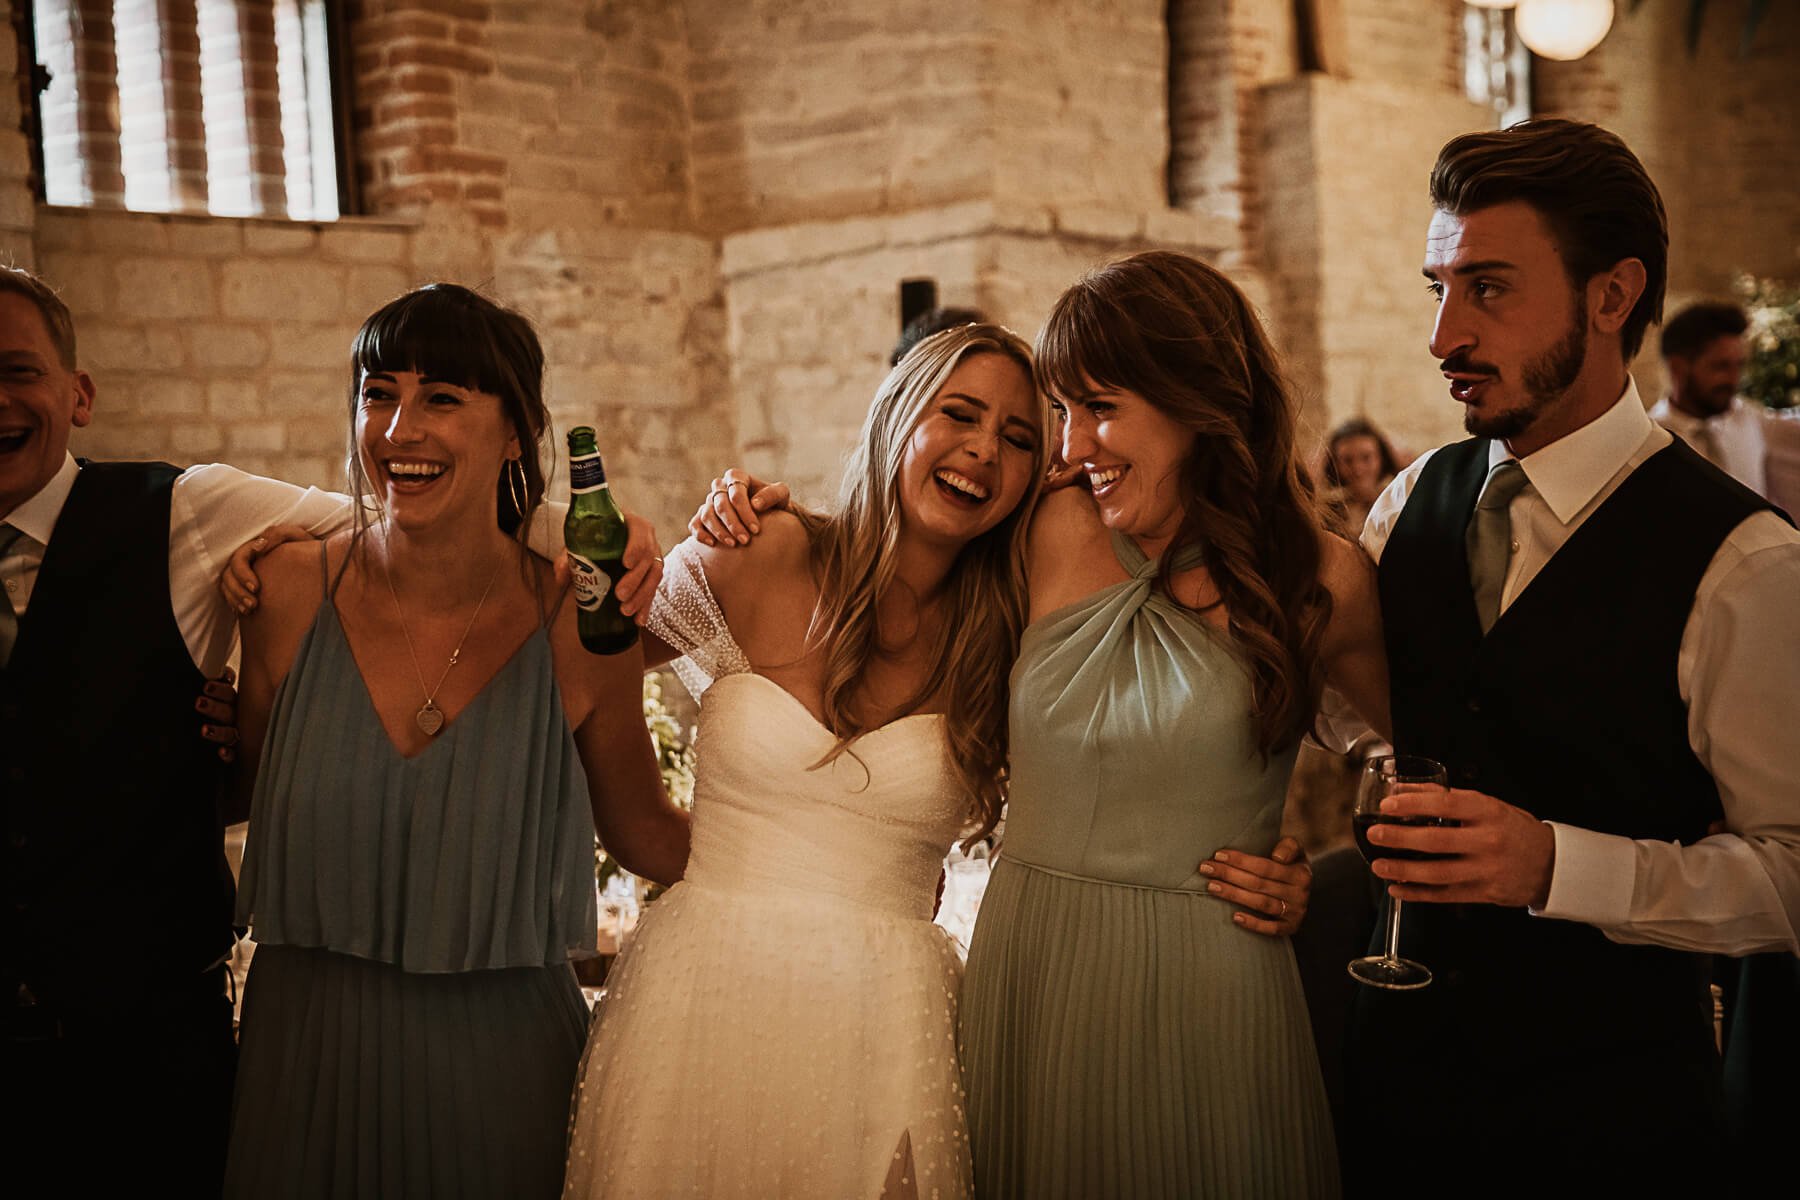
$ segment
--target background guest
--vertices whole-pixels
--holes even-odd
[[[1321,472],[1326,486],[1325,499],[1339,522],[1339,529],[1352,538],[1359,533],[1371,507],[1401,466],[1388,440],[1371,422],[1363,418],[1352,418],[1339,425],[1327,439]]]

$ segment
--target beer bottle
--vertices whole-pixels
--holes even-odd
[[[579,426],[569,431],[571,501],[565,523],[564,538],[578,610],[579,638],[586,649],[597,654],[617,654],[632,647],[638,641],[638,629],[633,620],[622,613],[613,587],[625,572],[623,557],[627,542],[627,528],[622,513],[610,495],[593,427]]]

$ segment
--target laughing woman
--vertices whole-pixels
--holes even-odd
[[[888,375],[871,405],[835,514],[771,514],[751,547],[727,552],[688,542],[673,552],[649,623],[651,659],[686,655],[676,667],[701,702],[692,858],[685,879],[652,907],[614,969],[586,1057],[571,1144],[568,1197],[685,1196],[843,1200],[881,1194],[966,1197],[971,1175],[953,1030],[960,963],[946,935],[931,922],[940,861],[957,834],[994,826],[1005,754],[1004,678],[1024,619],[1022,546],[1026,516],[1045,469],[1044,416],[1025,343],[999,326],[968,325],[925,340]]]
[[[543,353],[526,320],[459,286],[438,284],[405,295],[368,318],[354,342],[350,404],[354,490],[379,505],[380,521],[319,543],[280,545],[261,562],[261,605],[245,621],[240,719],[248,764],[258,764],[238,909],[259,943],[247,987],[226,1194],[247,1197],[551,1197],[560,1189],[568,1105],[587,1017],[567,956],[594,944],[593,834],[635,872],[668,883],[680,877],[687,853],[687,818],[664,797],[639,708],[641,654],[598,657],[580,648],[574,611],[520,539],[542,495]]]
[[[1295,450],[1295,413],[1273,353],[1244,295],[1219,272],[1185,255],[1149,251],[1091,273],[1059,298],[1039,339],[1039,371],[1061,421],[1063,456],[1089,483],[1048,496],[1032,526],[1028,565],[1031,617],[1012,676],[1011,786],[1006,846],[991,878],[970,948],[961,1019],[977,1190],[983,1197],[1323,1196],[1339,1187],[1329,1114],[1292,952],[1285,939],[1243,937],[1249,918],[1206,899],[1252,881],[1241,871],[1276,841],[1289,773],[1327,677],[1384,727],[1385,671],[1371,572],[1358,550],[1324,532]],[[1288,918],[1305,893],[1275,890],[1268,912]],[[1192,849],[1222,846],[1228,851],[1195,870]]]

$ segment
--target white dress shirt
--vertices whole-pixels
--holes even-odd
[[[1769,419],[1760,407],[1735,396],[1726,411],[1715,416],[1704,418],[1691,415],[1674,406],[1670,397],[1664,396],[1649,412],[1651,419],[1682,438],[1712,463],[1760,495],[1769,496],[1766,478],[1767,451],[1764,424]]]
[[[174,482],[170,513],[169,582],[173,613],[192,660],[207,677],[215,677],[234,658],[237,642],[237,618],[216,587],[230,554],[272,524],[299,524],[320,537],[346,525],[351,511],[346,497],[256,476],[220,463],[187,468]],[[4,520],[23,533],[0,560],[0,580],[21,619],[26,611],[50,540],[80,470],[73,457],[67,455],[61,468],[39,492],[15,508]]]
[[[238,646],[237,617],[216,586],[232,553],[273,524],[299,525],[320,539],[350,526],[353,508],[348,496],[253,475],[222,463],[190,466],[174,481],[170,511],[169,577],[172,606],[177,625],[194,663],[210,679],[235,662]],[[51,537],[80,469],[72,455],[66,455],[63,466],[43,488],[2,520],[22,532],[0,559],[0,584],[22,620]],[[567,503],[547,501],[537,509],[527,546],[547,559],[560,556]]]
[[[1702,576],[1681,641],[1677,665],[1678,691],[1687,705],[1690,747],[1718,786],[1728,831],[1688,846],[1600,833],[1553,821],[1555,864],[1548,899],[1537,915],[1592,923],[1614,941],[1732,954],[1780,949],[1800,953],[1800,561],[1800,534],[1772,513],[1760,512],[1741,522],[1723,542]],[[1667,445],[1672,436],[1647,417],[1633,383],[1617,403],[1598,419],[1519,461],[1529,481],[1508,507],[1514,542],[1500,604],[1503,612],[1577,529],[1637,467]],[[1361,543],[1377,563],[1429,453],[1404,470],[1376,503],[1362,533]],[[1493,442],[1489,465],[1511,456],[1502,442]]]

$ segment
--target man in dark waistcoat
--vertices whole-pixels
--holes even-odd
[[[96,386],[79,364],[71,314],[48,285],[23,269],[0,267],[0,762],[0,797],[5,809],[0,950],[0,1087],[8,1092],[7,1151],[0,1179],[17,1194],[218,1194],[223,1171],[236,1054],[225,960],[233,946],[233,881],[223,850],[223,825],[245,817],[221,808],[221,766],[200,719],[222,715],[200,692],[236,652],[236,616],[215,585],[231,554],[254,539],[325,535],[350,523],[349,500],[211,463],[183,470],[159,463],[77,461],[68,451],[71,431],[92,419]],[[662,575],[654,530],[642,517],[628,513],[627,573],[616,586],[625,611],[641,619]],[[546,557],[559,555],[561,522],[551,517],[533,530],[528,544]]]
[[[1430,453],[1398,477],[1371,513],[1362,542],[1378,562],[1397,748],[1445,763],[1451,788],[1391,799],[1389,812],[1455,822],[1441,827],[1378,826],[1376,845],[1448,856],[1428,862],[1381,857],[1373,868],[1405,906],[1400,950],[1436,976],[1418,991],[1357,989],[1346,1056],[1352,1133],[1343,1149],[1353,1192],[1389,1194],[1398,1180],[1452,1194],[1555,1194],[1591,1184],[1678,1189],[1728,1170],[1705,954],[1800,950],[1800,741],[1792,733],[1800,690],[1800,537],[1780,514],[1649,421],[1626,366],[1661,309],[1667,265],[1667,227],[1657,188],[1619,138],[1590,124],[1539,121],[1453,139],[1434,167],[1424,273],[1439,302],[1430,344],[1473,438]]]
[[[9,1105],[7,1183],[37,1194],[173,1187],[181,1195],[217,1194],[223,1162],[235,1055],[226,961],[231,950],[233,881],[223,852],[222,762],[203,736],[203,682],[223,670],[234,633],[232,617],[212,587],[222,555],[277,520],[316,521],[338,508],[335,499],[215,466],[186,472],[158,463],[79,463],[67,453],[70,432],[91,419],[96,387],[77,363],[73,321],[52,290],[26,271],[0,269],[0,774],[5,813],[4,937],[0,944],[0,1051]]]

